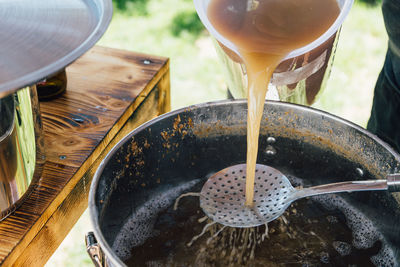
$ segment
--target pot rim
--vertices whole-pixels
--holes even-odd
[[[163,114],[137,127],[119,141],[107,154],[100,164],[94,175],[89,191],[89,202],[88,202],[90,218],[95,236],[101,248],[106,256],[106,260],[110,261],[113,265],[120,266],[127,266],[114,252],[106,241],[100,229],[99,225],[98,214],[95,203],[96,192],[103,170],[110,159],[126,141],[131,139],[132,136],[163,119],[172,116],[178,115],[185,111],[206,107],[221,106],[233,104],[247,104],[247,99],[237,99],[235,100],[222,100],[197,104],[182,108]],[[334,120],[344,125],[354,128],[372,139],[387,150],[400,162],[400,155],[389,145],[375,135],[358,125],[348,120],[339,117],[325,111],[314,108],[292,103],[269,100],[266,100],[264,105],[286,106],[295,108],[297,110],[305,111],[324,116],[327,118]]]

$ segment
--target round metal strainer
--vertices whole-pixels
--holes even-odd
[[[267,223],[279,217],[292,202],[296,200],[304,197],[328,193],[380,190],[400,191],[400,174],[395,174],[389,175],[386,180],[350,181],[323,185],[301,189],[297,189],[293,188],[289,180],[279,171],[271,167],[258,164],[256,166],[253,207],[245,206],[246,164],[241,164],[226,168],[216,173],[207,180],[202,189],[200,195],[200,206],[209,218],[224,225],[234,227],[253,227]]]
[[[228,226],[235,227],[251,227],[260,225],[273,220],[280,216],[289,204],[289,197],[295,190],[283,174],[277,170],[271,167],[257,164],[256,167],[253,207],[249,207],[245,206],[246,164],[241,164],[227,168],[216,173],[211,177],[207,181],[202,188],[200,196],[200,206],[209,217],[213,220]]]

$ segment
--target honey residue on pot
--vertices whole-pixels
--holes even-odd
[[[172,125],[172,129],[167,129],[161,132],[160,134],[163,140],[163,147],[168,150],[172,148],[178,148],[180,144],[177,142],[170,143],[170,139],[176,136],[176,135],[180,136],[180,140],[184,140],[185,136],[189,133],[188,130],[192,128],[193,128],[193,121],[190,117],[183,121],[180,116],[181,115],[177,115]]]
[[[247,155],[246,205],[251,206],[253,202],[254,188],[254,178],[258,149],[258,140],[260,124],[263,112],[263,108],[268,85],[273,72],[279,63],[292,51],[310,43],[326,32],[336,19],[340,11],[336,0],[247,0],[211,0],[209,4],[207,14],[211,23],[219,33],[234,44],[245,64],[248,77],[248,91],[247,96],[248,100]]]

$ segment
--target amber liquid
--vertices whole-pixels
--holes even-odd
[[[262,118],[264,102],[270,79],[274,70],[284,57],[292,51],[310,43],[326,32],[340,14],[340,8],[335,0],[225,0],[211,0],[208,9],[208,18],[217,31],[236,46],[245,65],[248,77],[248,106],[247,139],[247,154],[246,205],[251,206],[253,202],[255,169],[258,150],[258,140],[260,124]]]

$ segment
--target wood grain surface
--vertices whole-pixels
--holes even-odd
[[[0,223],[0,263],[4,266],[42,266],[56,249],[87,207],[87,196],[93,175],[102,159],[112,147],[124,136],[142,123],[162,113],[169,111],[170,102],[169,81],[169,61],[165,58],[101,47],[95,47],[67,68],[68,84],[66,93],[58,99],[40,103],[45,134],[46,161],[42,176],[32,193],[14,213]]]

